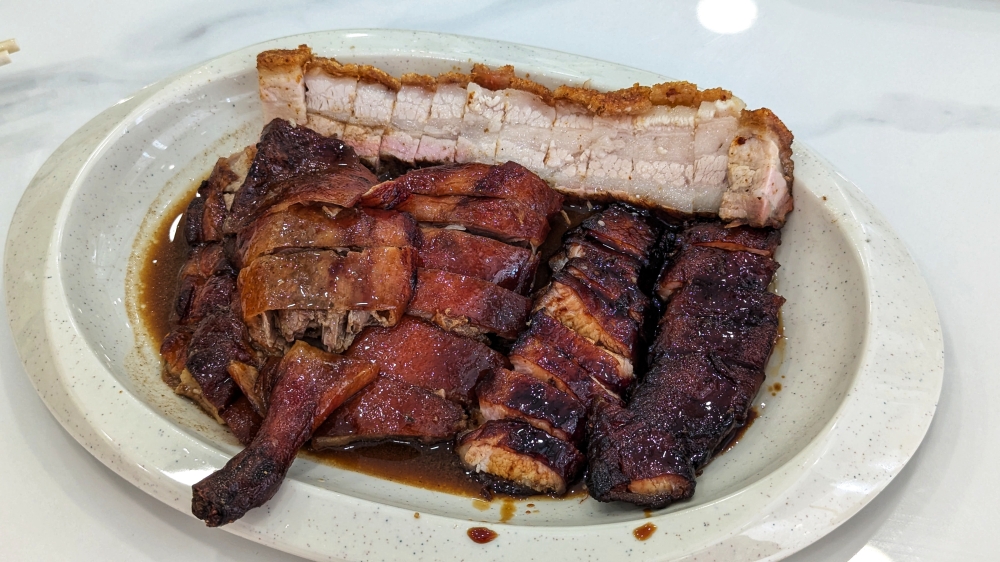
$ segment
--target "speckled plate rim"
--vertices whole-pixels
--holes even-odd
[[[697,507],[648,519],[661,528],[684,533],[658,533],[644,543],[635,542],[629,557],[661,560],[780,559],[822,537],[852,516],[888,484],[917,449],[934,415],[943,377],[943,343],[937,314],[927,286],[901,241],[858,189],[809,148],[795,144],[796,177],[809,179],[810,192],[829,198],[828,211],[851,244],[865,274],[868,322],[860,365],[842,405],[818,437],[784,465],[737,493]],[[92,384],[115,386],[115,380],[80,336],[69,312],[59,274],[59,242],[75,182],[130,121],[169,96],[215,76],[252,65],[253,55],[262,50],[333,38],[357,38],[359,49],[378,55],[400,45],[427,45],[427,50],[449,60],[489,59],[502,50],[515,66],[520,60],[546,60],[588,68],[592,73],[647,82],[664,79],[648,72],[564,53],[496,41],[432,33],[384,30],[341,30],[301,35],[254,45],[213,60],[148,87],[97,116],[69,138],[43,165],[20,200],[9,230],[4,268],[8,311],[18,353],[38,393],[63,427],[101,462],[148,493],[184,512],[189,512],[191,474],[179,474],[136,453],[128,441],[157,438],[201,456],[209,466],[225,463],[226,454],[171,425],[126,391],[118,400],[95,404],[93,386],[69,382],[69,372],[92,374]],[[252,540],[313,559],[427,558],[550,559],[601,557],[610,542],[617,542],[636,525],[632,522],[580,527],[504,526],[501,539],[482,547],[463,537],[470,522],[427,514],[415,521],[412,510],[380,505],[291,480],[265,508],[224,529]],[[879,454],[878,462],[859,463],[868,454]],[[116,427],[127,422],[132,426],[125,436]],[[893,401],[875,399],[892,390]],[[320,523],[313,513],[329,514]],[[870,449],[876,439],[883,448]]]

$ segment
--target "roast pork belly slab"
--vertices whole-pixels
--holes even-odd
[[[477,473],[488,473],[515,485],[502,489],[509,492],[564,494],[568,486],[576,477],[584,465],[584,457],[570,442],[554,437],[522,420],[505,419],[488,421],[478,428],[461,436],[456,443],[456,451],[465,467]]]
[[[505,339],[514,339],[523,328],[531,306],[530,299],[486,281],[441,270],[418,268],[417,273],[417,282],[407,313],[433,322],[444,329],[464,335],[475,337],[491,332]]]
[[[363,331],[354,341],[347,353],[349,357],[371,360],[379,364],[382,373],[436,393],[442,392],[446,398],[466,404],[474,403],[473,388],[480,376],[506,364],[504,357],[481,342],[446,331],[434,325],[410,316],[404,316],[395,327],[370,327]]]
[[[298,341],[285,356],[278,367],[279,377],[272,392],[271,403],[266,416],[250,445],[231,459],[224,467],[193,486],[192,512],[209,526],[215,527],[233,522],[250,510],[268,501],[277,491],[298,450],[332,411],[376,377],[378,368],[370,362],[349,359],[323,352]]]
[[[421,229],[422,236],[418,252],[422,268],[438,269],[484,280],[521,294],[526,294],[531,288],[539,261],[539,255],[523,247],[514,246],[485,237],[459,230],[426,227]]]
[[[382,373],[375,382],[365,388],[334,412],[313,438],[313,447],[319,449],[346,445],[358,441],[370,441],[390,439],[412,439],[427,442],[434,442],[452,439],[466,424],[466,414],[459,405],[428,390]]]

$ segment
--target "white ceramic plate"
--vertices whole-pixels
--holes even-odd
[[[916,450],[934,414],[943,375],[943,349],[938,318],[926,286],[902,244],[860,191],[807,147],[796,144],[795,211],[790,216],[778,255],[777,291],[788,299],[783,311],[785,337],[769,367],[765,388],[780,382],[781,392],[762,391],[757,401],[761,414],[739,445],[705,468],[693,499],[645,517],[641,509],[586,500],[536,501],[537,513],[525,514],[523,501],[508,524],[499,524],[499,505],[482,512],[467,498],[410,487],[299,459],[272,501],[224,529],[277,548],[315,559],[587,559],[724,560],[779,559],[818,539],[849,518],[886,486]],[[148,243],[144,235],[217,159],[253,142],[261,127],[254,60],[258,51],[307,43],[319,54],[377,65],[397,74],[407,70],[432,74],[478,61],[493,65],[510,64],[547,85],[585,82],[600,89],[663,81],[664,77],[611,63],[509,43],[427,33],[361,30],[314,33],[255,45],[211,61],[145,89],[95,118],[63,144],[41,169],[21,200],[10,230],[5,267],[9,314],[19,353],[38,392],[67,431],[111,469],[154,496],[184,512],[190,512],[190,485],[223,465],[238,448],[232,436],[185,400],[173,395],[159,379],[159,358],[137,316],[130,290],[130,256]],[[465,531],[483,520],[500,536],[485,546],[470,541]],[[633,538],[632,529],[652,521],[659,529],[644,543]]]

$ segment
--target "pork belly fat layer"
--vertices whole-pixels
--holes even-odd
[[[417,283],[406,313],[431,321],[447,330],[465,335],[476,336],[485,333],[493,333],[507,339],[514,339],[523,328],[531,306],[531,300],[486,281],[440,270],[418,268],[417,273]]]
[[[357,441],[393,439],[415,439],[426,442],[433,442],[451,439],[465,426],[466,417],[463,409],[454,403],[426,389],[383,374],[375,381],[334,412],[312,439],[313,447],[318,449],[345,445]]]
[[[312,56],[311,50],[305,45],[301,45],[295,50],[273,50],[260,53],[257,57],[257,66],[260,96],[266,123],[276,119],[289,120],[300,124],[305,123],[306,116],[305,95],[305,86],[303,68]]]
[[[577,443],[583,435],[583,417],[586,409],[575,397],[531,376],[503,369],[496,369],[482,377],[475,388],[482,416],[487,420],[494,420],[507,418],[522,419],[533,426],[561,439]]]
[[[346,354],[351,357],[375,361],[379,366],[382,373],[434,392],[443,392],[447,398],[470,405],[474,398],[472,390],[480,376],[506,364],[502,355],[480,342],[445,331],[433,325],[413,317],[404,316],[396,326],[390,328],[376,327],[368,328],[357,337]]]
[[[420,235],[415,221],[410,217],[398,212],[369,209],[295,205],[281,212],[267,214],[254,222],[237,236],[237,254],[242,268],[260,256],[291,249],[322,249],[345,248],[355,249],[381,246],[394,247],[414,246]]]
[[[723,196],[719,212],[719,218],[732,224],[747,224],[754,227],[770,227],[779,228],[784,224],[786,215],[793,207],[791,192],[793,177],[793,163],[791,159],[792,134],[770,110],[764,108],[754,111],[747,111],[742,114],[737,135],[730,146],[727,176],[728,187]]]
[[[552,436],[523,421],[506,419],[488,421],[477,429],[463,435],[457,440],[456,451],[465,467],[478,473],[487,473],[512,482],[519,487],[538,493],[564,494],[568,486],[577,476],[585,461],[583,455],[570,443]]]
[[[347,207],[353,206],[359,197],[378,180],[360,164],[355,150],[339,139],[328,138],[306,127],[295,127],[280,118],[265,125],[252,163],[243,184],[236,193],[224,229],[226,233],[236,233],[266,211],[268,207],[279,202],[286,204],[308,200],[329,203]],[[302,178],[301,185],[296,182],[282,183],[285,179],[309,174],[313,179]],[[340,180],[329,176],[343,176]]]
[[[691,496],[695,487],[695,470],[690,461],[686,445],[672,433],[616,404],[598,400],[592,405],[588,419],[588,457],[589,465],[586,480],[590,495],[601,502],[624,501],[657,509]]]
[[[419,255],[422,267],[433,269],[439,269],[484,280],[524,295],[530,290],[539,261],[538,255],[525,248],[510,245],[488,238],[453,229],[423,228]]]
[[[224,467],[193,486],[192,513],[211,527],[220,526],[238,519],[251,509],[262,505],[274,495],[299,449],[329,414],[349,397],[374,379],[377,374],[377,367],[369,362],[348,359],[322,352],[298,341],[284,358],[278,368],[280,374],[271,397],[271,406],[259,430],[250,445],[231,459]]]

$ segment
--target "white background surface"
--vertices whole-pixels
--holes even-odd
[[[22,49],[0,72],[0,232],[4,237],[18,199],[43,160],[70,134],[97,113],[141,87],[202,60],[266,39],[314,30],[350,27],[393,27],[457,33],[525,43],[611,60],[700,84],[730,88],[752,107],[770,106],[800,139],[818,150],[866,193],[903,238],[927,279],[941,314],[946,352],[945,380],[938,413],[921,449],[893,483],[856,517],[790,560],[831,561],[996,560],[997,526],[1000,522],[1000,414],[994,413],[1000,380],[995,354],[1000,332],[1000,301],[995,281],[1000,273],[1000,252],[990,229],[1000,204],[1000,100],[1000,3],[968,0],[865,3],[847,0],[828,6],[802,1],[703,0],[699,2],[439,2],[193,2],[6,0],[0,3],[0,39],[16,37]],[[289,556],[216,530],[158,503],[102,466],[58,426],[32,388],[16,355],[4,310],[0,315],[0,560],[292,560]]]

